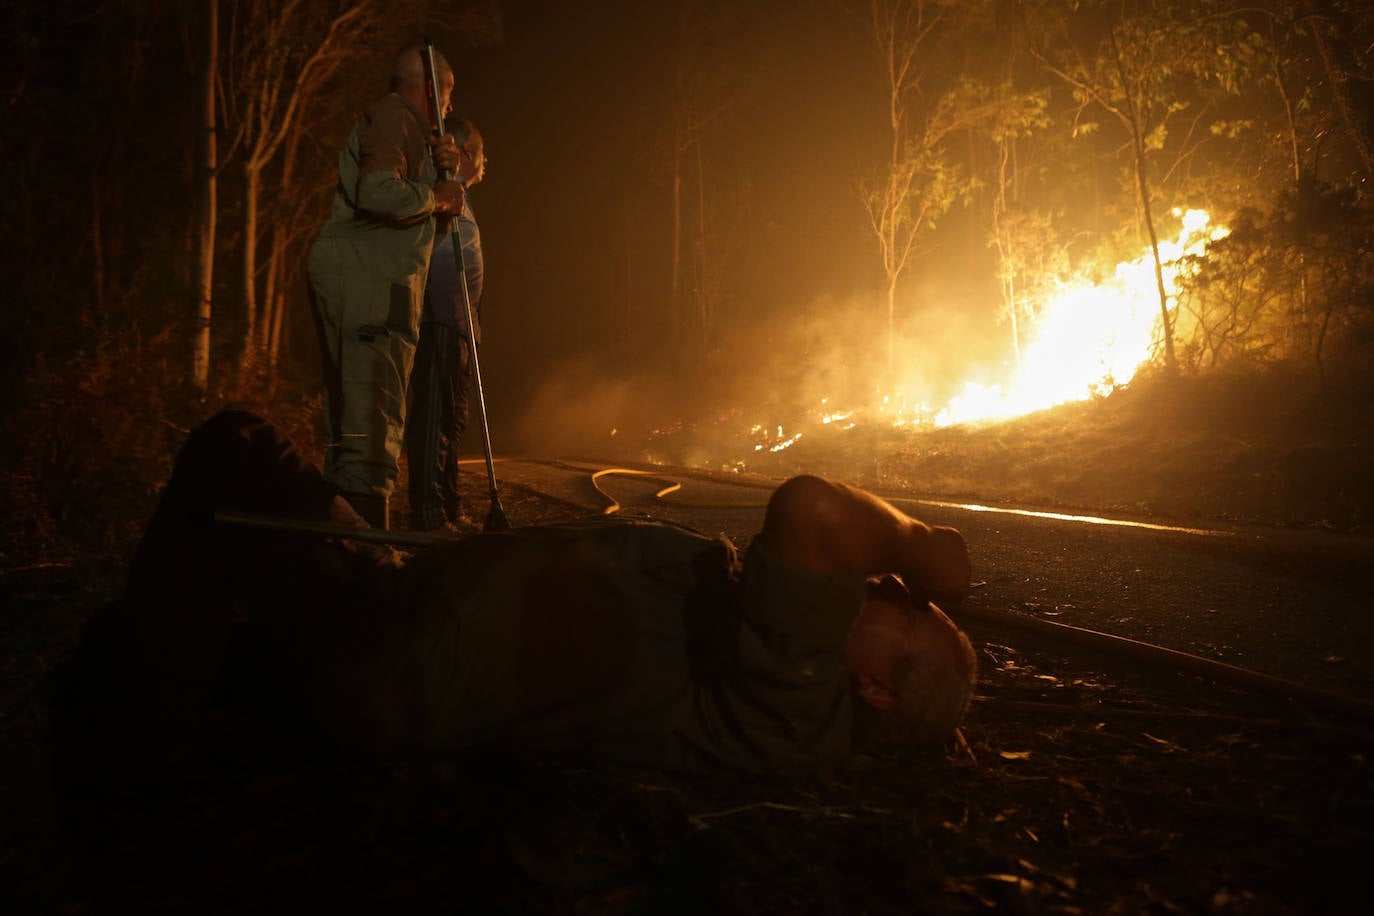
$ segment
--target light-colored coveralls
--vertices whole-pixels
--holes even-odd
[[[437,176],[427,140],[430,132],[425,116],[399,95],[393,94],[366,108],[339,157],[339,179],[331,214],[309,254],[309,275],[324,364],[328,436],[324,473],[372,525],[385,524],[387,501],[397,475],[405,422],[407,384],[412,366],[435,226],[433,189]]]

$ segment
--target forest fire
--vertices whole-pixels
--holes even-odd
[[[1135,259],[1118,263],[1110,275],[1099,281],[1065,281],[1037,307],[1023,335],[1025,343],[1006,382],[966,379],[957,394],[940,406],[910,397],[905,392],[919,390],[920,379],[913,379],[875,397],[871,404],[840,409],[825,398],[807,423],[847,430],[870,422],[899,428],[991,423],[1107,393],[1128,383],[1149,360],[1160,340],[1160,312],[1153,257],[1148,250]],[[1203,255],[1209,243],[1227,235],[1227,228],[1212,225],[1206,210],[1176,211],[1182,226],[1176,238],[1159,242],[1165,290],[1171,299],[1175,296],[1180,265],[1185,257]],[[780,424],[753,424],[749,434],[754,453],[780,452],[803,438],[805,430],[786,430]]]
[[[1146,252],[1134,260],[1118,263],[1112,276],[1099,284],[1067,284],[1047,300],[1031,330],[1013,379],[1005,386],[970,383],[935,415],[935,426],[1002,420],[1104,393],[1128,383],[1148,360],[1158,339],[1160,317],[1152,254]],[[1159,244],[1166,292],[1174,297],[1180,261],[1185,257],[1203,254],[1208,243],[1226,235],[1227,229],[1209,226],[1209,215],[1200,209],[1181,213],[1182,229],[1176,239]]]

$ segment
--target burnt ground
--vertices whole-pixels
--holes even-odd
[[[286,908],[555,913],[961,913],[993,910],[1035,913],[1343,913],[1369,911],[1374,899],[1364,868],[1374,859],[1374,727],[1367,718],[1250,693],[968,623],[983,669],[978,697],[957,743],[941,752],[875,751],[844,772],[789,779],[689,778],[653,771],[609,771],[486,750],[455,758],[354,759],[321,747],[290,727],[224,707],[176,748],[152,747],[127,731],[91,730],[56,771],[47,671],[72,650],[82,622],[120,588],[123,558],[113,554],[5,569],[0,690],[0,820],[9,835],[0,852],[0,875],[11,912],[279,911]],[[507,482],[503,504],[517,525],[576,516],[584,507]],[[1369,685],[1368,675],[1279,639],[1267,649],[1281,670],[1287,652],[1298,675],[1331,661],[1325,686]],[[1295,501],[1320,515],[1362,481],[1317,474],[1322,500]],[[935,441],[908,457],[938,467],[957,446]],[[898,456],[877,456],[866,483],[893,483]],[[1040,596],[994,581],[988,587],[1032,612]],[[479,516],[486,505],[482,480],[468,474],[470,511]],[[961,478],[947,492],[1012,500]],[[1211,479],[1242,486],[1252,475],[1243,462]],[[993,441],[986,451],[999,462],[1025,460]],[[1050,501],[1112,509],[1094,496]],[[1118,509],[1146,510],[1139,498],[1117,496]],[[1342,570],[1352,596],[1365,573]],[[1146,638],[1169,644],[1168,623]],[[1330,448],[1296,441],[1293,450]]]

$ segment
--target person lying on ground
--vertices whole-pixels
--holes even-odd
[[[731,542],[661,520],[603,517],[460,537],[411,556],[352,540],[215,525],[214,512],[222,509],[361,525],[365,523],[274,426],[253,414],[226,411],[194,431],[183,448],[131,566],[125,596],[90,623],[76,662],[87,669],[86,684],[148,731],[186,735],[206,709],[245,686],[265,706],[344,748],[375,752],[449,751],[484,745],[670,769],[769,772],[842,767],[863,735],[935,743],[950,740],[970,701],[977,673],[970,642],[930,600],[960,601],[970,587],[970,556],[958,531],[919,522],[867,491],[808,475],[788,479],[770,498],[761,530],[741,559]]]

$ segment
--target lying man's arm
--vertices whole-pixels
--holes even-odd
[[[967,548],[961,534],[954,528],[931,526],[910,517],[881,498],[855,487],[809,475],[790,478],[771,497],[759,539],[772,556],[792,565],[817,571],[857,575],[900,574],[911,593],[934,599],[958,601],[969,592],[971,569]]]

